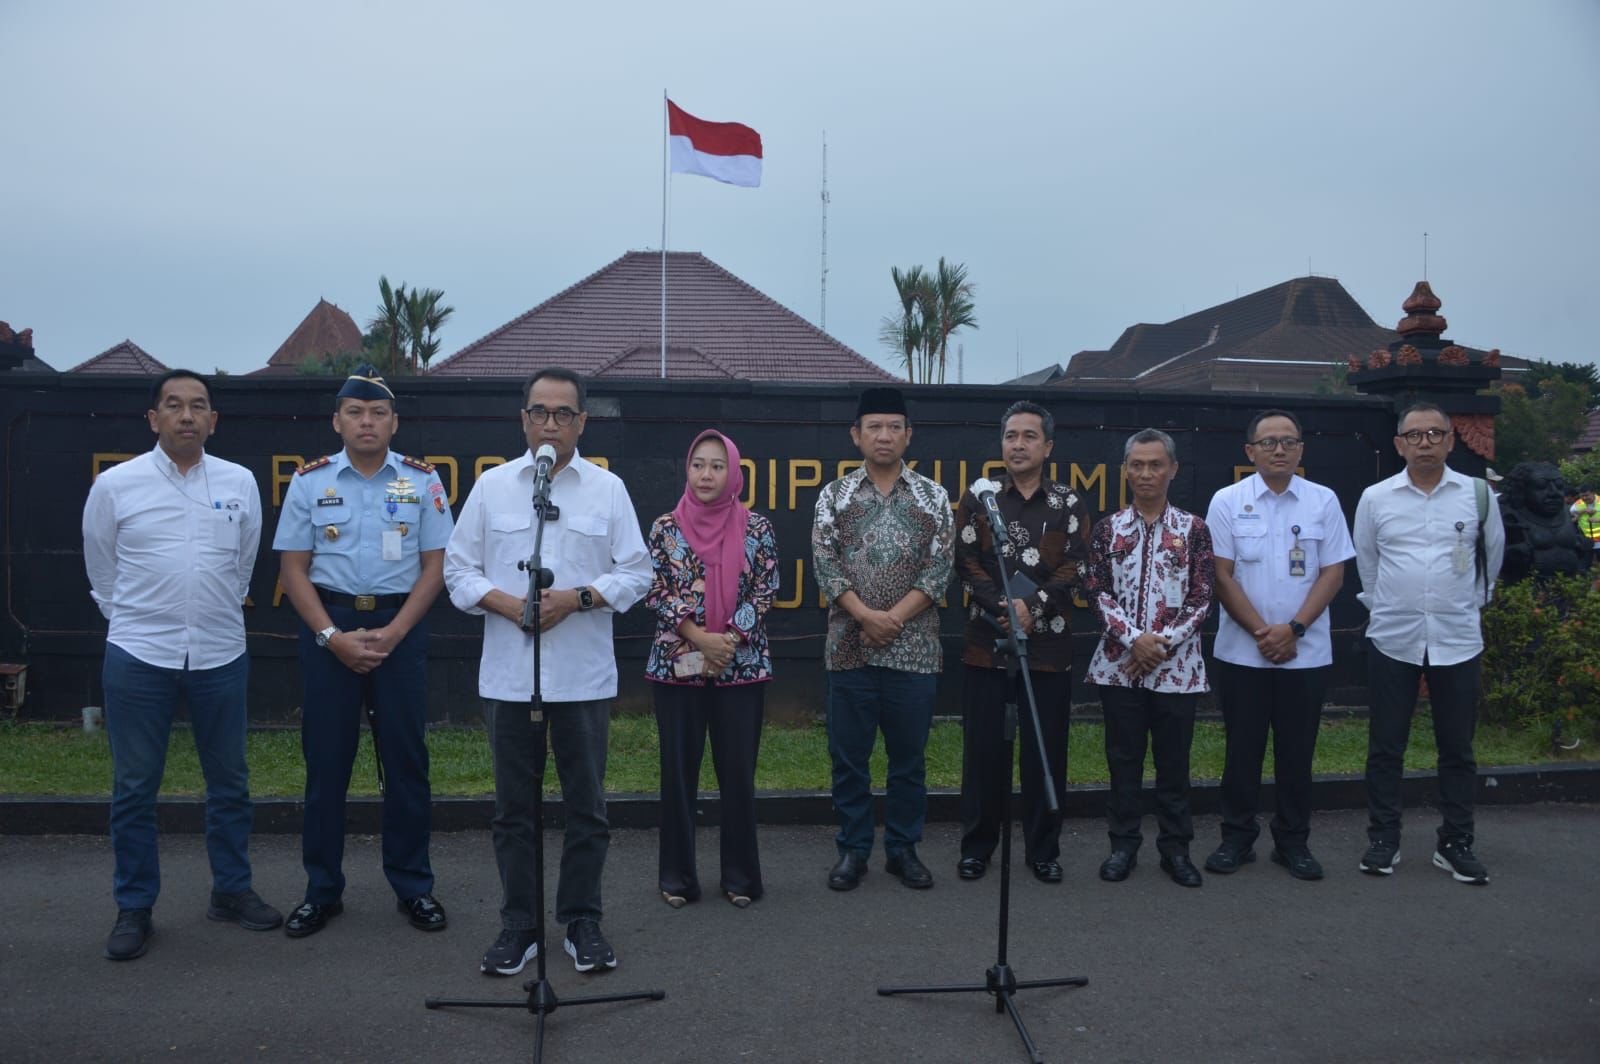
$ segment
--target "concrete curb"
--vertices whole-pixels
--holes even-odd
[[[1480,804],[1521,804],[1543,802],[1600,802],[1600,762],[1556,765],[1508,766],[1480,770],[1477,800]],[[0,835],[102,835],[108,832],[108,801],[105,797],[45,798],[0,795]],[[835,818],[829,794],[814,792],[772,792],[758,797],[758,821],[773,825],[834,825]],[[438,832],[488,830],[493,813],[492,798],[445,798],[434,801],[432,828]],[[1313,803],[1317,810],[1365,809],[1366,792],[1360,775],[1321,776],[1314,782]],[[609,821],[616,828],[653,828],[658,826],[657,798],[653,795],[615,794],[608,798]],[[299,800],[275,798],[255,802],[255,832],[273,834],[299,834],[303,806]],[[204,800],[197,798],[163,799],[158,808],[159,829],[171,833],[201,833],[204,826]],[[1095,818],[1104,815],[1106,788],[1102,785],[1069,786],[1062,798],[1063,814],[1070,818]],[[355,834],[378,834],[381,830],[381,800],[364,796],[348,803],[348,831]],[[1438,794],[1434,773],[1407,773],[1402,796],[1407,806],[1434,805]],[[949,790],[929,793],[928,820],[936,822],[958,821],[959,794]],[[1193,811],[1198,814],[1216,813],[1220,804],[1217,781],[1205,781],[1191,788]],[[705,796],[700,803],[700,822],[711,826],[720,822],[720,800]],[[554,797],[546,803],[546,825],[559,828],[563,821],[563,805]],[[1274,800],[1274,784],[1263,782],[1261,808],[1271,810]],[[1154,797],[1146,786],[1147,813],[1154,813]]]

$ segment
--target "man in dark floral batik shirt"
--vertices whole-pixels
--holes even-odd
[[[1011,792],[1010,746],[1004,740],[1006,704],[1015,703],[1019,717],[1025,859],[1039,881],[1061,883],[1059,813],[1047,810],[1037,738],[1030,720],[1021,676],[1009,673],[1007,660],[994,646],[1015,620],[1027,638],[1029,671],[1052,781],[1058,794],[1065,788],[1073,651],[1068,621],[1074,591],[1086,571],[1090,518],[1081,496],[1044,475],[1044,466],[1053,448],[1054,416],[1042,406],[1025,400],[1014,403],[1002,416],[1002,456],[1007,469],[995,497],[1010,540],[1001,546],[1014,597],[1013,610],[1006,610],[991,525],[980,502],[967,491],[956,512],[955,568],[970,602],[964,649],[963,764],[961,799],[962,835],[958,874],[968,880],[982,877],[998,843]]]
[[[911,888],[930,888],[933,877],[916,855],[926,813],[925,751],[942,657],[936,604],[946,591],[952,572],[952,515],[948,495],[939,484],[910,470],[902,459],[913,434],[905,400],[896,388],[873,388],[863,393],[850,435],[864,458],[862,467],[824,486],[816,505],[812,541],[817,581],[830,606],[825,662],[828,678],[827,718],[834,802],[841,824],[836,840],[840,860],[829,873],[830,889],[853,890],[865,874],[875,835],[869,760],[879,729],[883,733],[888,762],[885,833],[886,870]]]
[[[1131,435],[1125,446],[1124,473],[1134,499],[1131,506],[1100,519],[1092,533],[1089,590],[1104,632],[1090,665],[1089,680],[1099,685],[1105,721],[1105,742],[1110,781],[1107,810],[1111,852],[1100,867],[1100,878],[1114,883],[1128,878],[1141,842],[1141,786],[1147,741],[1154,751],[1160,867],[1180,886],[1201,887],[1203,878],[1188,854],[1193,835],[1189,798],[1190,753],[1197,697],[1208,689],[1199,628],[1212,606],[1214,566],[1210,533],[1201,518],[1170,505],[1167,492],[1178,468],[1172,437],[1153,428]]]

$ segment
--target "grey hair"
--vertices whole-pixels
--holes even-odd
[[[1171,436],[1160,430],[1153,428],[1146,428],[1128,437],[1124,449],[1124,464],[1126,464],[1134,446],[1139,444],[1154,443],[1162,444],[1170,461],[1177,462],[1175,444]]]

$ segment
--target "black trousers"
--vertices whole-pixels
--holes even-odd
[[[720,787],[720,821],[721,891],[757,898],[763,894],[756,830],[755,774],[764,714],[765,683],[703,686],[652,684],[659,738],[661,787],[658,884],[662,891],[694,900],[700,897],[695,851],[695,812],[701,766],[709,730],[714,770]]]
[[[1278,848],[1305,847],[1309,834],[1313,761],[1329,667],[1294,669],[1243,666],[1217,660],[1211,666],[1211,676],[1217,681],[1226,734],[1225,762],[1221,786],[1222,842],[1244,850],[1252,846],[1260,833],[1257,816],[1263,762],[1269,727],[1273,740],[1276,811],[1269,827]]]
[[[1012,680],[1005,669],[966,666],[963,711],[963,766],[960,806],[962,828],[961,857],[989,860],[998,844],[1011,793],[1012,767],[1003,738],[1005,703],[1013,694],[1017,707],[1017,730],[1020,740],[1025,859],[1030,863],[1059,859],[1060,812],[1052,813],[1046,807],[1040,758],[1020,673]],[[1030,672],[1052,779],[1059,798],[1065,789],[1071,695],[1071,672]]]
[[[1193,834],[1189,795],[1190,752],[1193,735],[1197,694],[1161,692],[1102,684],[1099,688],[1105,722],[1106,754],[1110,780],[1107,808],[1108,833],[1113,850],[1137,851],[1141,843],[1141,792],[1147,741],[1153,749],[1156,774],[1155,791],[1157,805],[1158,849],[1163,855],[1187,853]]]
[[[1439,801],[1443,822],[1437,831],[1440,842],[1472,837],[1474,830],[1473,807],[1477,768],[1473,748],[1481,674],[1481,655],[1450,666],[1414,665],[1388,657],[1368,641],[1371,708],[1366,776],[1369,805],[1369,839],[1399,843],[1402,811],[1401,782],[1412,717],[1418,697],[1420,677],[1427,676],[1437,754]]]

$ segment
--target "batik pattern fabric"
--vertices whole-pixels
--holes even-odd
[[[645,677],[653,682],[699,686],[707,684],[705,676],[677,677],[672,662],[695,648],[677,629],[686,620],[705,627],[705,566],[696,555],[671,512],[657,518],[647,538],[654,578],[643,602],[656,616],[655,632],[646,663]],[[771,521],[763,515],[751,512],[745,534],[745,569],[741,574],[730,628],[741,637],[730,666],[715,680],[720,685],[766,682],[773,676],[765,619],[779,587],[778,550]]]
[[[1141,688],[1164,693],[1200,693],[1209,689],[1201,647],[1200,628],[1210,609],[1214,590],[1214,562],[1210,534],[1202,518],[1169,505],[1157,521],[1147,524],[1133,506],[1102,518],[1092,533],[1088,591],[1101,620],[1103,634],[1090,665],[1088,679],[1095,684]],[[1137,680],[1122,668],[1129,659],[1132,644],[1147,631],[1166,637],[1170,647],[1166,662]]]
[[[906,624],[899,637],[887,647],[869,648],[862,643],[862,628],[836,600],[851,590],[872,610],[888,610],[912,590],[922,591],[936,604],[944,598],[950,582],[953,563],[953,516],[946,489],[904,465],[888,496],[877,491],[863,466],[823,487],[815,507],[812,544],[817,583],[830,603],[825,665],[831,672],[875,666],[909,672],[939,673],[943,666],[938,608],[924,610]]]

